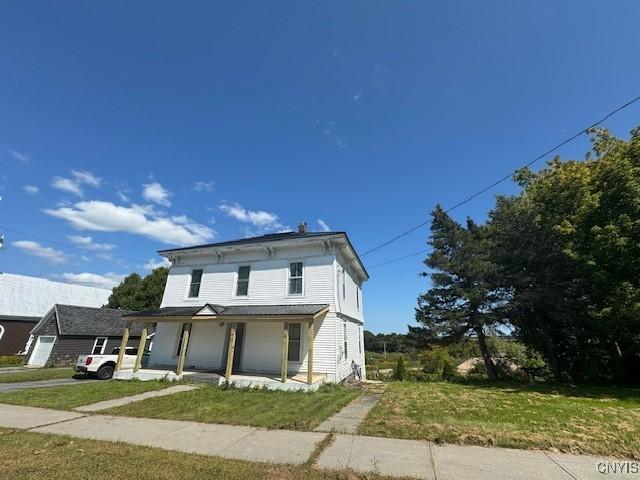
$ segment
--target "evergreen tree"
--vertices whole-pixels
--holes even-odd
[[[490,259],[491,244],[487,228],[476,224],[469,219],[465,228],[454,220],[438,205],[432,214],[431,233],[429,243],[433,249],[424,264],[432,270],[423,274],[431,279],[432,287],[419,297],[416,318],[428,331],[428,335],[445,343],[453,343],[462,340],[465,336],[474,335],[477,339],[486,370],[490,378],[497,378],[498,372],[487,344],[487,334],[503,321],[503,291],[493,287],[495,280],[496,266]]]
[[[137,273],[133,273],[129,275],[117,286],[113,290],[105,307],[137,311],[155,309],[159,308],[161,302],[168,274],[168,268],[164,267],[159,267],[143,278]]]

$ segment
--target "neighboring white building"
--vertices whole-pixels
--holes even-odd
[[[364,376],[363,305],[361,286],[369,277],[345,232],[307,232],[304,223],[297,232],[274,234],[214,244],[159,251],[172,262],[160,310],[136,313],[124,317],[131,322],[156,323],[156,335],[148,365],[162,372],[175,371],[177,377],[188,371],[210,371],[223,372],[228,380],[238,380],[249,374],[266,374],[284,383],[297,381],[310,384],[341,381],[357,372]],[[121,371],[116,378],[129,378],[134,375]],[[139,378],[152,378],[151,372],[146,370]],[[229,353],[228,343],[235,344]],[[311,358],[312,368],[307,367]]]
[[[28,350],[27,341],[31,339],[29,332],[42,317],[56,304],[66,304],[87,307],[100,307],[106,304],[111,293],[110,290],[79,285],[63,283],[41,278],[0,272],[0,355],[11,355]]]

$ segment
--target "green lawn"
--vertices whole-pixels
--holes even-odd
[[[0,373],[0,383],[8,383],[43,380],[67,378],[71,378],[75,373],[72,368],[39,368],[37,369],[32,369],[14,373]]]
[[[243,389],[223,389],[211,386],[205,386],[197,390],[147,400],[103,411],[107,414],[194,421],[201,422],[256,426],[265,428],[307,430],[314,428],[327,418],[339,410],[359,395],[360,391],[337,386],[326,386],[315,392],[295,392]]]
[[[581,387],[560,387],[533,385],[513,385],[482,383],[429,383],[395,382],[389,385],[381,400],[360,427],[360,433],[368,435],[421,439],[439,442],[490,445],[515,448],[532,448],[551,449],[566,452],[622,456],[640,459],[640,389]]]
[[[53,387],[26,389],[0,394],[0,403],[4,403],[61,409],[68,409],[101,401],[133,395],[140,393],[169,387],[170,385],[164,382],[121,381],[112,380],[108,381],[93,382],[79,385],[68,385]]]
[[[110,478],[114,479],[167,480],[205,480],[214,479],[237,480],[322,480],[375,480],[383,478],[375,475],[362,475],[351,472],[334,472],[317,470],[308,463],[300,466],[288,466],[245,462],[163,450],[159,449],[93,440],[89,441],[60,436],[0,429],[0,480],[30,480],[40,478],[51,480]]]

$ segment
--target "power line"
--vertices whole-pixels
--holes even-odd
[[[622,110],[628,107],[640,99],[640,95],[609,112],[603,117],[582,130],[561,142],[552,148],[539,155],[531,161],[514,171],[529,167],[548,155],[582,135],[587,133],[591,130]],[[476,192],[444,211],[448,213],[456,209],[495,187],[503,182],[512,178],[513,172],[502,177],[486,187]],[[430,219],[395,236],[389,240],[361,254],[362,257],[379,250],[430,223]],[[392,263],[404,258],[400,258],[381,263],[383,264]],[[382,265],[377,264],[372,267]]]
[[[392,263],[393,263],[413,257],[423,254],[429,251],[429,249],[425,249],[397,258],[369,266],[367,266],[367,269],[372,269]]]

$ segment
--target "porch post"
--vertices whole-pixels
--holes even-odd
[[[183,372],[186,354],[187,351],[190,332],[190,327],[186,328],[183,327],[183,332],[180,351],[179,358],[176,371],[176,375],[180,376]]]
[[[314,323],[312,319],[308,324],[307,341],[307,358],[308,362],[307,369],[307,382],[309,385],[313,384],[313,354],[314,332]]]
[[[232,375],[233,361],[235,347],[236,331],[236,323],[232,323],[230,328],[228,346],[226,367],[225,374],[225,379],[228,381]]]
[[[281,382],[285,384],[288,372],[288,351],[289,337],[288,328],[289,324],[285,321],[284,324],[282,342],[281,367]]]
[[[124,329],[121,342],[120,348],[116,365],[116,371],[119,371],[121,368],[125,351],[128,341],[130,324],[127,322]]]
[[[148,324],[144,323],[141,335],[133,371],[136,372],[140,369],[141,365],[142,356],[146,345],[146,340],[148,329]]]

